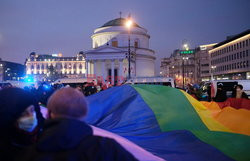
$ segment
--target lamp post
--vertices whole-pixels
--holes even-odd
[[[126,22],[126,26],[128,29],[128,79],[132,78],[131,77],[131,66],[130,68],[131,64],[131,59],[130,44],[130,29],[133,23],[131,19],[130,20],[130,16]]]
[[[185,82],[184,67],[184,61],[189,59],[188,58],[188,57],[183,56],[182,59],[182,70],[183,84],[183,90],[185,86]],[[189,49],[189,48],[188,44],[186,40],[183,40],[182,46],[183,50],[184,50],[188,51]]]
[[[183,90],[185,86],[184,85],[185,85],[185,81],[184,70],[184,61],[189,59],[187,58],[189,57],[182,57],[182,66],[183,70],[182,68],[183,79]]]
[[[211,81],[213,81],[213,72],[216,68],[216,66],[211,66]]]

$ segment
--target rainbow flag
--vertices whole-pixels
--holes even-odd
[[[250,160],[250,111],[245,109],[235,109],[228,107],[221,109],[214,103],[200,102],[196,100],[191,96],[185,92],[174,88],[156,85],[123,85],[123,86],[111,88],[91,96],[87,97],[89,104],[89,112],[85,122],[119,135],[133,142],[153,154],[166,160],[188,160],[192,161],[197,160]]]

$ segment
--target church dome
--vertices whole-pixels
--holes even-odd
[[[116,26],[124,26],[126,21],[126,19],[124,18],[116,18],[118,19],[114,19],[110,21],[109,21],[102,26],[101,27]],[[133,26],[138,27],[142,28],[138,25],[139,24],[134,23],[133,22]]]

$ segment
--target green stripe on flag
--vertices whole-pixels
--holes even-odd
[[[250,147],[250,140],[249,136],[238,134],[225,132],[207,131],[192,131],[193,134],[198,138],[204,142],[211,145],[215,147],[228,156],[236,160],[243,161],[249,161],[250,159],[250,155],[249,151]]]
[[[197,113],[185,96],[184,97],[183,93],[176,89],[170,87],[155,85],[133,85],[133,86],[136,90],[138,92],[153,111],[155,115],[160,127],[162,131],[179,130],[208,130],[206,126],[205,126]]]

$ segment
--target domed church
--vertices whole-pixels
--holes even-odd
[[[121,17],[110,21],[106,23],[100,27],[94,30],[94,34],[91,36],[92,40],[92,50],[86,51],[86,71],[88,76],[92,75],[115,84],[118,82],[122,82],[124,79],[128,78],[128,68],[129,64],[128,60],[128,51],[130,45],[130,51],[131,55],[130,62],[130,69],[131,77],[150,77],[155,75],[155,58],[156,60],[155,52],[149,48],[149,43],[150,35],[147,34],[147,30],[133,22],[131,27],[127,28],[125,24],[127,19]]]

